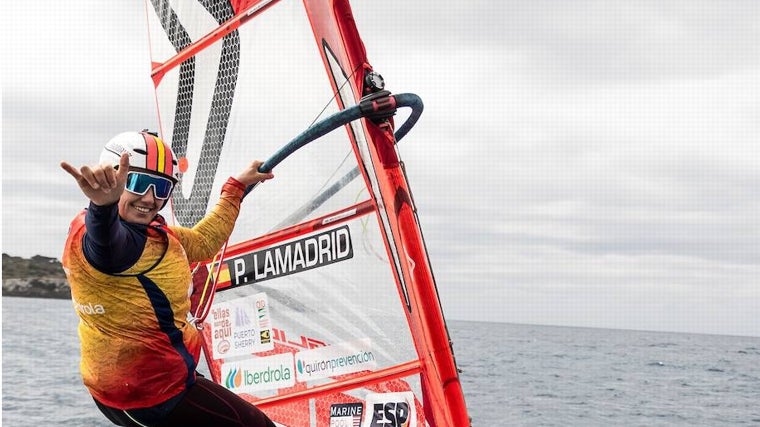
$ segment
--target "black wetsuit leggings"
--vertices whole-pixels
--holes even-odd
[[[110,421],[119,426],[130,427],[275,427],[274,423],[260,410],[224,387],[205,378],[198,376],[195,384],[183,394],[155,407],[125,411],[109,407],[95,400],[97,405]]]

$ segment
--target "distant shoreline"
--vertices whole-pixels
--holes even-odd
[[[61,264],[57,259],[37,255],[30,258],[17,257],[2,253],[2,296],[59,299],[71,299],[70,288]]]
[[[65,280],[45,278],[28,280],[20,279],[3,279],[2,288],[2,297],[24,297],[53,299],[71,299],[70,288],[68,284]]]

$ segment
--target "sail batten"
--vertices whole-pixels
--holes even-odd
[[[151,76],[157,86],[162,77],[170,70],[178,66],[201,51],[237,29],[243,23],[248,20],[253,18],[281,0],[262,0],[258,1],[253,1],[242,10],[238,12],[209,33],[194,42],[190,42],[177,46],[177,53],[162,62],[153,62]],[[169,11],[171,10],[166,0],[153,0],[153,5],[160,15],[164,15],[164,21],[166,21],[166,15],[169,14],[169,19],[175,22],[174,28],[176,28],[176,18],[171,16]],[[166,24],[164,27],[167,33],[171,31]]]
[[[321,386],[316,386],[304,391],[292,393],[284,396],[280,396],[259,400],[256,404],[260,407],[264,408],[278,404],[287,403],[325,394],[350,390],[359,387],[364,387],[385,381],[395,380],[417,374],[421,371],[421,361],[415,360],[384,369],[373,372],[360,377],[337,381]]]

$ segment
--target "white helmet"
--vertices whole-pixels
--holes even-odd
[[[119,164],[121,155],[125,152],[129,153],[130,168],[140,169],[170,178],[176,183],[179,179],[180,172],[177,159],[170,146],[154,133],[144,130],[140,132],[125,132],[117,135],[107,142],[100,156],[100,163],[109,163],[115,166]]]

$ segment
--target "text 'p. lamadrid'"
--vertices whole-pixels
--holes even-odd
[[[325,232],[262,250],[241,255],[225,261],[231,274],[231,283],[233,287],[271,279],[296,273],[352,258],[353,252],[351,237],[348,226],[343,226]]]

